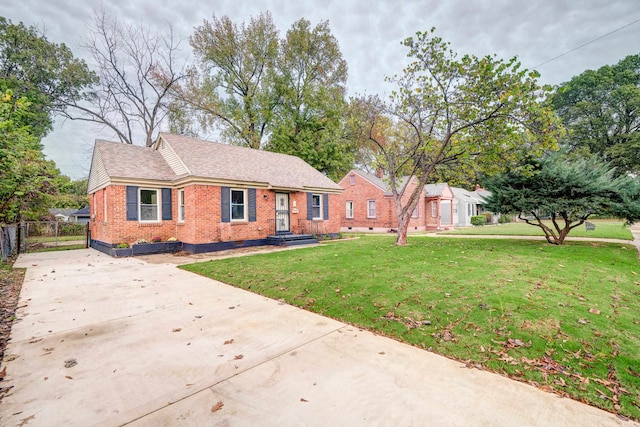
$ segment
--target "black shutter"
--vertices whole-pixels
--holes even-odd
[[[126,219],[136,221],[138,220],[138,186],[126,186]]]
[[[221,222],[230,222],[230,187],[221,187]]]
[[[172,220],[172,192],[170,188],[162,188],[162,220]]]
[[[327,193],[323,194],[323,216],[324,220],[328,220],[329,218],[329,198]]]
[[[255,222],[256,220],[256,189],[254,188],[249,188],[248,191],[248,216],[249,222]]]
[[[309,220],[313,220],[313,205],[312,207],[313,201],[313,197],[312,193],[307,193],[307,219]]]

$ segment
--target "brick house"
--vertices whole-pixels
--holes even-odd
[[[195,139],[161,132],[152,148],[99,140],[95,142],[89,179],[91,246],[110,254],[121,243],[134,243],[139,240],[178,240],[180,250],[195,253],[266,244],[288,244],[311,242],[315,235],[337,234],[340,228],[339,197],[342,188],[298,157]]]
[[[398,221],[393,196],[388,184],[384,180],[380,173],[376,175],[357,170],[351,170],[340,180],[339,185],[345,189],[339,197],[342,208],[340,215],[341,231],[369,231],[388,232],[397,229]],[[453,194],[447,184],[426,185],[421,193],[417,206],[411,217],[408,230],[413,231],[435,230],[441,228],[452,228],[451,219]],[[417,179],[413,176],[408,183],[403,198],[407,199],[417,184]],[[450,223],[446,224],[446,211],[443,219],[442,207],[448,210]],[[403,184],[409,178],[404,177]]]
[[[455,215],[454,195],[450,186],[446,183],[440,183],[436,184],[429,184],[425,185],[425,190],[426,194],[425,199],[425,228],[428,230],[445,230],[454,228],[454,224],[453,219]]]

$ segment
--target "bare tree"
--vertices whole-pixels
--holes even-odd
[[[147,147],[152,145],[158,130],[169,113],[169,91],[185,74],[185,61],[178,60],[179,44],[170,25],[167,26],[167,35],[154,33],[148,28],[141,25],[136,26],[120,22],[115,18],[108,17],[104,11],[96,11],[90,29],[88,38],[83,45],[90,53],[98,69],[99,82],[84,94],[83,98],[78,97],[69,102],[70,109],[63,115],[69,119],[97,123],[114,131],[122,143],[132,144],[142,136]]]

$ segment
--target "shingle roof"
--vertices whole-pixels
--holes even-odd
[[[486,200],[491,197],[492,193],[489,191],[485,189],[480,189],[470,193],[480,200],[480,203],[486,203]]]
[[[363,171],[354,169],[353,172],[355,172],[375,185],[385,192],[385,194],[392,194],[390,183],[379,177],[373,174]],[[397,179],[397,185],[398,189],[402,188],[402,187],[409,178],[408,176],[405,176]]]
[[[205,179],[253,183],[262,183],[266,186],[284,189],[317,189],[341,191],[341,187],[298,157],[218,143],[165,133],[161,133],[157,141],[167,143],[187,170],[190,177]],[[136,146],[104,141],[96,141],[95,150],[99,150],[106,174],[111,178],[136,179],[170,181],[185,177],[177,175],[160,151],[155,148]]]
[[[427,184],[424,186],[426,193],[427,191],[427,196],[440,196],[442,195],[444,190],[447,186],[447,184],[445,183],[440,183],[436,184]]]
[[[279,188],[321,188],[338,190],[342,188],[298,157],[282,154],[242,147],[195,139],[183,136],[161,133],[160,137],[168,143],[189,170],[193,176],[227,179],[236,181],[257,182],[264,183]]]
[[[450,187],[455,197],[459,199],[464,200],[471,203],[480,203],[480,199],[474,193],[461,188],[455,187]]]
[[[390,192],[389,185],[384,180],[373,174],[364,171],[358,170],[353,170],[353,171],[373,184],[378,187],[382,190],[386,192]]]
[[[97,140],[94,149],[99,151],[105,170],[109,177],[145,179],[156,180],[173,180],[176,176],[175,174],[158,151],[151,148],[101,140]]]
[[[87,207],[84,207],[71,213],[72,216],[85,216],[90,214],[90,206],[85,206]]]

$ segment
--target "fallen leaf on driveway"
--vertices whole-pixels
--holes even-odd
[[[226,340],[224,343],[224,345],[228,345],[233,343],[234,341],[234,339],[229,339],[231,340]]]
[[[69,368],[73,367],[77,365],[77,360],[75,359],[69,359],[64,361],[65,367],[65,368]]]
[[[243,354],[238,354],[240,355],[236,355],[234,358],[235,360],[239,360],[243,358],[244,357]]]
[[[212,406],[211,411],[211,412],[215,412],[221,409],[224,405],[222,401],[218,401],[217,403]]]
[[[6,365],[0,372],[0,380],[4,378],[6,374]]]
[[[65,376],[66,379],[74,379],[70,376]]]
[[[174,332],[180,332],[181,330],[181,328],[175,328],[171,331]]]
[[[309,401],[303,398],[300,398],[300,401],[303,402],[307,402]]]

